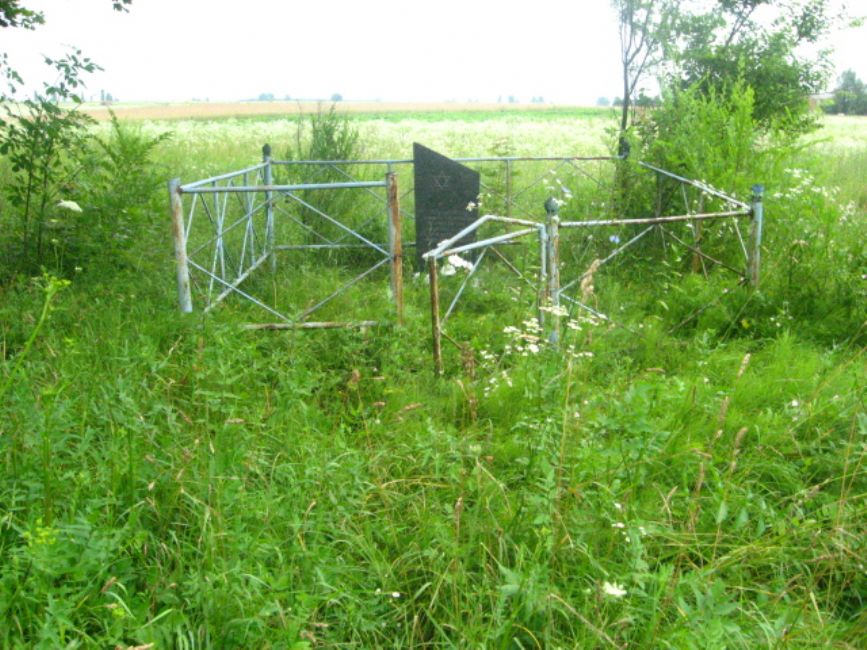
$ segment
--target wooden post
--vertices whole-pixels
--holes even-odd
[[[266,225],[266,242],[267,250],[270,258],[271,272],[276,272],[277,261],[276,256],[273,215],[272,194],[271,190],[266,188],[265,195]],[[266,143],[262,148],[264,165],[263,176],[264,186],[269,187],[273,184],[273,180],[271,160],[271,149],[270,145]]]
[[[436,377],[443,375],[443,366],[441,344],[441,331],[437,260],[432,257],[428,261],[429,281],[430,287],[432,332],[433,346],[434,369]]]
[[[388,217],[388,224],[389,244],[391,259],[391,285],[396,308],[398,324],[403,325],[404,306],[403,291],[403,266],[401,220],[398,185],[396,174],[390,171],[386,175],[386,182]]]
[[[551,313],[551,325],[548,340],[555,345],[559,344],[560,332],[560,317],[556,312],[559,311],[560,301],[559,247],[559,202],[552,197],[546,201],[545,206],[547,215],[546,228],[547,233],[546,242],[547,290],[547,306],[553,308],[555,313]]]
[[[760,281],[760,258],[763,224],[763,194],[764,188],[762,184],[757,184],[752,187],[753,194],[751,204],[752,220],[747,270],[750,285],[754,288],[758,288]]]

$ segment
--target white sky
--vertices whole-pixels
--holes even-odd
[[[261,93],[272,93],[278,98],[325,98],[340,92],[346,100],[380,99],[394,101],[495,100],[512,95],[525,102],[535,95],[557,103],[594,103],[599,96],[614,97],[620,93],[618,30],[609,0],[356,0],[234,0],[135,0],[128,15],[112,11],[109,0],[27,0],[24,6],[45,11],[46,23],[33,32],[16,29],[3,29],[0,50],[8,51],[12,64],[29,83],[46,80],[40,54],[58,56],[67,44],[79,47],[106,70],[89,78],[87,95],[98,95],[101,88],[124,101],[209,99],[213,101],[255,98]],[[862,79],[867,79],[867,30],[867,26],[833,36],[837,73],[852,67]],[[867,14],[867,0],[849,0],[853,11]]]

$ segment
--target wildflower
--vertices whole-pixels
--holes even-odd
[[[616,583],[610,583],[605,581],[602,586],[603,593],[608,596],[615,598],[621,598],[627,594],[627,591],[623,587],[623,586]]]
[[[442,266],[441,273],[444,276],[452,276],[456,274],[456,268],[450,264],[448,262]]]
[[[57,203],[57,207],[74,212],[79,213],[83,212],[82,208],[74,201],[68,200],[62,200]]]
[[[612,235],[608,237],[610,242],[615,244],[619,244],[621,240],[620,239],[618,235]]]
[[[625,524],[621,522],[616,522],[612,524],[612,527],[618,529],[623,529],[625,528]]]
[[[479,206],[476,202],[471,201],[467,204],[466,208],[467,212],[471,212]]]
[[[558,305],[551,305],[549,306],[544,306],[540,307],[540,310],[558,317],[568,316],[568,311],[565,307]]]
[[[456,268],[454,269],[462,268],[468,270],[472,270],[474,265],[470,262],[459,255],[454,254],[447,257],[447,263]]]

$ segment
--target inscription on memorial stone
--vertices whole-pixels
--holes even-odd
[[[468,206],[477,202],[480,186],[480,174],[475,171],[415,142],[413,146],[414,162],[414,182],[416,233],[416,268],[420,271],[423,267],[422,255],[437,246],[440,242],[453,236],[478,218],[478,211],[475,206],[468,210]],[[475,234],[470,234],[454,245],[470,243],[475,240]]]

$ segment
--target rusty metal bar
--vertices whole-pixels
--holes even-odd
[[[362,181],[358,182],[343,182],[308,184],[270,185],[221,186],[207,187],[198,187],[185,189],[182,193],[195,194],[217,193],[270,192],[286,192],[310,190],[355,189],[362,188],[385,187],[384,181]]]
[[[169,181],[168,187],[170,200],[170,207],[172,215],[173,235],[176,264],[177,291],[179,308],[184,313],[192,312],[191,290],[188,261],[186,246],[186,237],[183,218],[183,201],[179,191],[180,185],[180,180],[176,178]]]
[[[708,194],[718,197],[731,204],[737,205],[746,210],[750,209],[749,205],[704,184],[678,175],[645,162],[639,161],[638,165],[645,168],[692,186]]]
[[[655,217],[628,219],[602,220],[575,221],[561,222],[560,226],[563,228],[570,228],[604,226],[643,225],[698,220],[706,220],[739,216],[749,216],[750,210],[735,210],[722,212],[687,215],[681,215],[661,217]]]
[[[437,377],[443,375],[443,366],[441,342],[441,334],[440,311],[439,291],[437,267],[437,260],[432,257],[428,259],[429,283],[431,306],[432,346],[434,365],[434,372]]]
[[[396,309],[398,324],[403,325],[404,302],[403,295],[403,264],[401,218],[397,178],[395,172],[388,172],[386,176],[388,219],[389,249],[391,254],[391,283]]]
[[[551,161],[612,161],[621,160],[621,156],[569,156],[565,157],[551,156],[536,157],[528,156],[509,156],[505,157],[475,157],[455,158],[451,159],[459,163],[473,162],[504,162],[508,161],[515,162]],[[271,161],[276,165],[283,165],[287,166],[298,165],[348,165],[369,164],[392,165],[405,165],[414,163],[414,159],[373,159],[371,160],[299,160],[295,161],[279,160]]]

